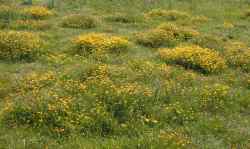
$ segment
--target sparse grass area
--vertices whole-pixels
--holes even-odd
[[[249,13],[250,3],[246,0],[235,1],[231,0],[160,0],[150,3],[143,0],[124,0],[120,1],[102,0],[66,0],[56,1],[54,9],[48,9],[43,0],[34,0],[32,6],[23,5],[22,0],[0,1],[0,105],[0,147],[9,149],[18,148],[22,149],[31,148],[104,148],[177,149],[198,148],[207,149],[250,148],[250,118],[249,114],[250,104],[250,17]]]

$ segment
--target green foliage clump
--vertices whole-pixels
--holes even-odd
[[[250,9],[246,10],[244,12],[244,17],[248,18],[249,16],[250,18]]]
[[[168,23],[164,23],[160,25],[159,24],[158,29],[166,30],[164,31],[171,32],[173,34],[174,34],[175,39],[181,41],[186,41],[197,37],[201,34],[199,32],[193,29],[188,28],[184,27],[179,27],[173,24]]]
[[[165,106],[161,114],[163,115],[163,118],[166,122],[175,124],[184,125],[189,122],[195,121],[196,117],[196,113],[195,112],[192,108],[184,106],[183,104],[179,102],[175,102],[175,103]]]
[[[204,48],[208,48],[222,51],[224,48],[224,43],[222,38],[216,36],[210,35],[205,35],[207,34],[198,36],[192,40],[193,43],[200,46]]]
[[[148,31],[139,33],[136,34],[136,42],[139,44],[147,47],[151,47],[155,48],[163,46],[167,46],[171,47],[171,46],[175,45],[176,41],[173,32],[166,31],[161,29],[153,29]]]
[[[10,5],[12,6],[6,5],[0,5],[0,20],[7,21],[17,16],[18,12],[16,8],[17,7]]]
[[[190,15],[188,13],[175,10],[166,10],[158,9],[154,9],[152,10],[144,15],[146,16],[144,17],[149,18],[160,18],[168,20],[173,21],[184,19],[186,19],[190,18]]]
[[[1,31],[0,34],[0,57],[1,59],[14,60],[14,61],[19,60],[23,60],[27,61],[34,60],[39,54],[39,49],[40,51],[42,45],[42,41],[38,35],[34,33],[28,32],[7,31]]]
[[[142,20],[138,17],[127,14],[115,14],[117,15],[113,15],[106,17],[106,21],[107,20],[111,22],[128,23],[135,23]]]
[[[46,30],[51,28],[52,26],[49,22],[41,20],[15,20],[17,21],[12,21],[9,26],[11,29],[24,30]]]
[[[63,27],[70,28],[75,28],[86,29],[93,28],[97,26],[97,22],[95,18],[90,16],[78,14],[75,14],[67,16],[62,19],[62,23],[61,23]]]

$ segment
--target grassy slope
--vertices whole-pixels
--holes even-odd
[[[95,137],[82,137],[77,134],[73,134],[66,138],[56,138],[48,134],[44,134],[43,130],[26,128],[16,128],[8,129],[0,123],[0,148],[159,148],[162,146],[161,142],[152,141],[159,133],[160,129],[184,130],[194,145],[194,148],[229,148],[230,146],[237,145],[241,148],[250,148],[250,118],[249,114],[250,102],[250,90],[245,87],[244,80],[247,74],[239,69],[229,68],[220,74],[203,75],[198,72],[191,72],[198,75],[198,80],[187,81],[182,79],[183,74],[190,71],[177,66],[173,70],[172,79],[181,84],[181,87],[172,92],[168,97],[173,101],[178,101],[186,103],[195,103],[197,91],[192,90],[183,94],[179,92],[186,86],[189,88],[198,88],[208,84],[220,83],[229,85],[232,89],[229,97],[233,104],[228,106],[224,111],[216,113],[211,113],[201,112],[198,119],[193,122],[188,122],[181,125],[169,122],[164,122],[151,128],[142,128],[140,134],[136,137],[127,137],[126,135],[117,137],[113,136],[105,137],[93,136]],[[40,33],[46,39],[48,44],[46,48],[48,52],[57,54],[66,53],[71,47],[70,42],[71,38],[82,33],[91,32],[109,32],[127,37],[133,42],[133,33],[139,31],[143,31],[156,26],[165,21],[161,20],[146,22],[142,20],[135,24],[128,24],[112,22],[102,19],[97,28],[85,30],[79,29],[69,29],[60,27],[59,23],[62,17],[68,14],[79,13],[94,15],[103,18],[111,14],[124,13],[130,15],[134,15],[140,19],[143,17],[143,13],[155,8],[174,9],[187,12],[193,15],[204,15],[212,19],[209,22],[199,26],[198,30],[205,35],[206,33],[228,39],[229,36],[236,40],[242,41],[246,43],[250,43],[250,21],[246,19],[241,19],[242,10],[249,8],[247,1],[240,0],[236,1],[232,0],[160,0],[157,4],[145,5],[141,0],[79,0],[71,1],[63,0],[55,10],[57,15],[49,20],[55,27]],[[48,63],[46,58],[42,58],[32,63],[10,63],[3,61],[0,64],[1,79],[7,76],[11,79],[22,77],[26,72],[47,70],[62,71],[70,69],[80,63],[77,57],[67,54],[73,60],[64,62],[63,65],[56,65]],[[134,44],[129,50],[129,52],[119,56],[109,56],[106,60],[102,62],[110,65],[122,65],[127,63],[132,60],[141,59],[157,63],[165,63],[158,59],[155,49],[146,48]],[[229,31],[223,28],[224,21],[228,21],[235,25],[233,29]],[[157,79],[153,78],[152,81],[145,79],[145,83],[157,88]],[[97,64],[96,60],[84,58],[84,61],[92,61]],[[181,21],[176,24],[183,24]],[[127,76],[132,80],[132,76]],[[41,4],[38,0],[36,3]],[[241,107],[243,104],[246,108]],[[157,74],[151,77],[159,75]]]

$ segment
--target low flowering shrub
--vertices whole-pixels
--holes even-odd
[[[28,7],[24,8],[21,12],[23,16],[24,15],[26,17],[36,19],[44,19],[50,17],[54,15],[54,12],[50,11],[48,8],[40,6],[31,6],[33,7]]]
[[[38,20],[17,20],[12,22],[11,21],[10,28],[15,29],[26,30],[24,29],[33,30],[46,30],[51,28],[52,26],[51,24],[46,21]]]
[[[153,29],[148,31],[139,33],[136,34],[136,42],[141,45],[148,47],[152,47],[155,48],[163,46],[167,46],[171,47],[171,46],[175,45],[176,40],[173,32],[164,30],[162,29]]]
[[[75,14],[67,16],[62,19],[62,24],[61,22],[62,27],[71,28],[77,28],[86,29],[93,28],[97,26],[97,23],[96,19],[90,16],[78,14]]]
[[[211,49],[202,48],[198,46],[192,45],[194,46],[189,46],[177,47],[173,49],[160,49],[159,52],[160,58],[169,63],[172,63],[181,65],[187,68],[191,68],[206,73],[220,72],[226,68],[226,64],[224,59],[219,55],[219,53]]]
[[[233,43],[229,43],[225,48],[224,54],[228,64],[235,67],[238,67],[245,71],[249,72],[250,70],[250,48],[247,47],[244,43],[238,42],[231,42]]]
[[[181,27],[177,27],[176,25],[168,23],[164,23],[160,25],[159,24],[158,29],[166,30],[165,31],[173,33],[175,38],[177,39],[175,40],[183,40],[185,41],[199,36],[201,34],[197,31],[189,28]]]
[[[29,61],[34,59],[35,58],[39,55],[39,51],[43,43],[39,36],[33,33],[29,32],[25,32],[9,31],[1,31],[0,34],[0,57],[1,59],[16,60],[25,60]]]
[[[129,42],[127,39],[117,36],[112,36],[107,34],[97,33],[89,33],[91,34],[81,35],[73,39],[73,44],[74,44],[78,54],[92,53],[94,52],[101,51],[106,52],[104,51],[115,52],[113,53],[119,52],[117,53],[127,50],[129,46]]]
[[[169,46],[169,47],[173,46],[179,41],[186,41],[197,37],[201,34],[198,31],[191,29],[183,27],[177,27],[176,25],[169,23],[164,23],[160,25],[155,29],[152,29],[148,31],[139,33],[136,34],[136,37],[137,43],[145,46],[152,47]]]
[[[162,18],[168,20],[173,21],[177,20],[190,18],[190,15],[189,14],[185,12],[181,12],[176,10],[165,10],[159,9],[155,9],[145,14],[146,19],[147,18]]]

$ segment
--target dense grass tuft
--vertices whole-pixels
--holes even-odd
[[[68,28],[75,28],[86,29],[93,28],[97,26],[97,22],[95,18],[90,16],[83,15],[77,14],[73,14],[75,15],[70,15],[63,18],[62,21],[62,26]]]

